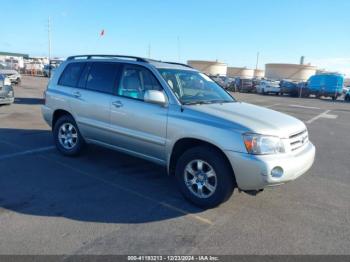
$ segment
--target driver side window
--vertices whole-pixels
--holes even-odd
[[[124,66],[118,90],[118,95],[121,96],[144,101],[144,95],[147,90],[157,90],[161,92],[162,88],[156,79],[150,71],[142,67],[138,66],[130,65],[126,65],[128,66]]]

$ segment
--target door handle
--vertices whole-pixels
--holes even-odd
[[[123,106],[123,103],[120,101],[116,101],[112,102],[112,105],[117,108],[119,108]]]
[[[81,93],[78,91],[77,91],[73,93],[73,96],[76,98],[80,98],[81,97]]]

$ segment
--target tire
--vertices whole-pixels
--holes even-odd
[[[336,101],[337,100],[337,96],[333,96],[331,97],[333,101]]]
[[[72,117],[68,115],[64,115],[57,120],[54,126],[53,131],[54,142],[56,147],[61,154],[68,156],[76,156],[80,154],[85,143],[83,138],[80,133],[76,123]],[[71,142],[67,142],[67,145],[64,141],[69,140],[70,137],[72,140]],[[63,138],[62,135],[66,137],[69,136],[67,139]],[[67,130],[67,133],[64,133],[64,129]],[[72,127],[71,131],[68,130]],[[61,137],[60,139],[59,134]]]
[[[266,95],[265,89],[262,89],[262,95]]]
[[[197,206],[204,208],[213,208],[228,200],[232,194],[235,186],[235,178],[231,167],[225,160],[220,152],[214,148],[206,146],[199,146],[188,150],[180,157],[176,165],[176,177],[177,183],[181,191],[185,198]],[[201,182],[198,180],[204,177],[204,180],[202,180],[202,197],[198,197],[198,186]],[[200,160],[202,163],[202,169],[198,168]],[[208,186],[212,186],[212,191],[208,190]],[[212,175],[208,178],[205,177],[210,173]],[[211,170],[215,172],[213,176],[213,172],[209,172]],[[185,171],[186,170],[191,170],[191,172]],[[192,172],[196,175],[191,175]],[[205,179],[208,182],[204,182]]]
[[[346,95],[344,100],[348,102],[350,101],[350,96],[348,95]]]

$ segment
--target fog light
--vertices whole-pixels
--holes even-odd
[[[282,177],[283,173],[283,169],[280,167],[276,167],[272,169],[271,174],[272,177],[278,178]]]

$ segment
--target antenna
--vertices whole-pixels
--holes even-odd
[[[180,38],[178,35],[177,40],[177,47],[178,51],[177,49],[178,53],[178,60],[180,63],[181,57],[181,47],[180,42]]]
[[[148,57],[150,60],[151,56],[151,45],[149,42],[148,49]]]

